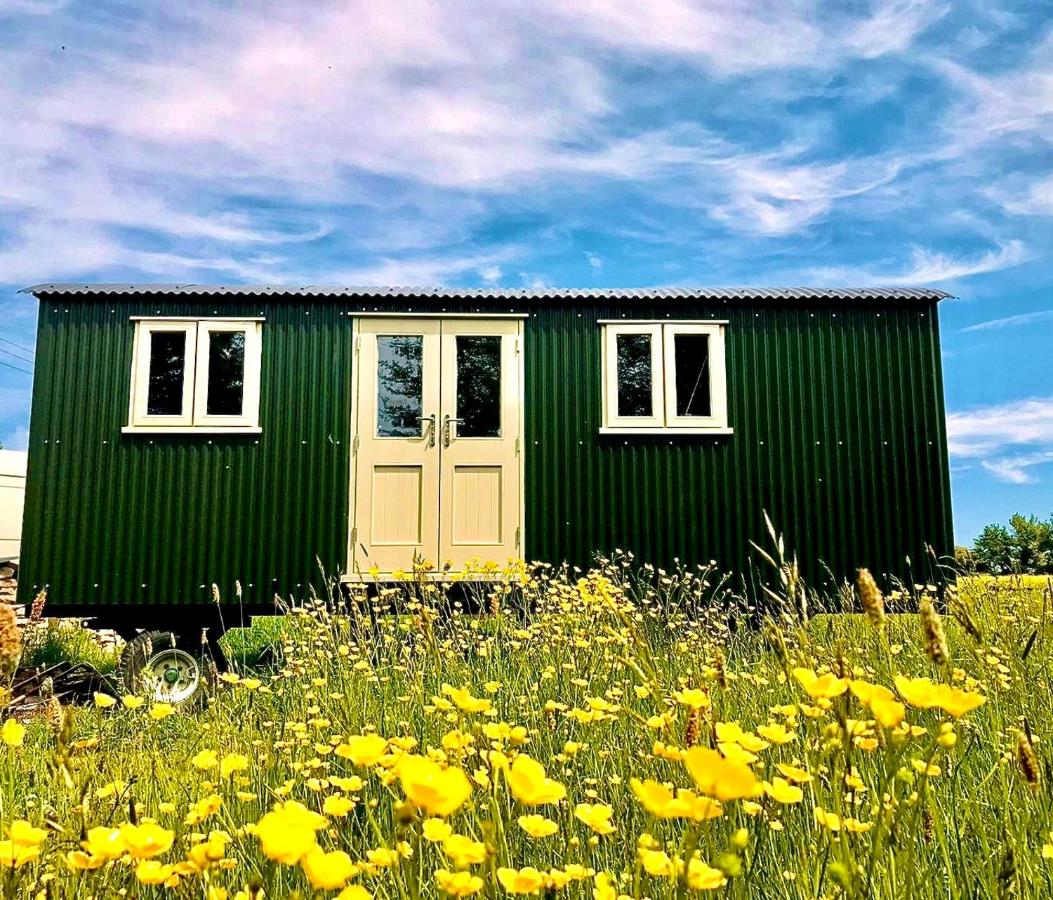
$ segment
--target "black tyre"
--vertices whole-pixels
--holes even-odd
[[[117,673],[125,692],[157,701],[180,705],[202,701],[216,686],[217,668],[207,650],[207,646],[169,631],[142,633],[126,644],[123,650]]]

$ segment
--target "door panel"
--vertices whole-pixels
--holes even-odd
[[[362,574],[375,567],[382,575],[411,570],[415,555],[429,563],[429,570],[462,570],[469,561],[505,563],[519,554],[521,505],[520,424],[521,417],[520,322],[512,320],[362,318],[357,327],[355,436],[353,470],[351,573]]]
[[[520,482],[518,450],[520,399],[519,321],[504,320],[444,320],[442,325],[441,454],[440,560],[458,570],[471,560],[503,564],[519,553]]]
[[[440,323],[436,320],[361,319],[358,324],[356,370],[358,374],[352,543],[352,569],[364,572],[374,567],[383,572],[411,569],[415,555],[435,564],[438,557],[439,459],[434,423],[439,411]]]

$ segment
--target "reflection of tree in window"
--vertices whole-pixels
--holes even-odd
[[[423,338],[418,335],[396,335],[377,337],[378,365],[378,410],[377,435],[383,437],[413,437],[421,435]]]
[[[617,347],[618,415],[626,417],[648,417],[652,415],[652,363],[651,336],[647,334],[617,334]]]
[[[212,416],[241,416],[243,407],[245,354],[245,331],[209,331],[208,376],[206,414]]]
[[[182,414],[185,361],[186,333],[182,331],[152,331],[150,337],[150,352],[149,381],[147,397],[147,415],[177,416]]]
[[[497,336],[458,336],[456,340],[457,354],[456,406],[457,416],[463,420],[457,427],[457,435],[461,437],[499,437],[501,432],[500,412],[501,400],[501,338]]]
[[[688,416],[707,417],[711,415],[711,405],[709,375],[709,340],[708,335],[681,333],[674,336],[676,391],[676,416]]]

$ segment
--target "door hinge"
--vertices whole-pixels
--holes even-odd
[[[357,544],[358,536],[358,531],[357,526],[353,526],[351,530],[351,541],[352,545]]]
[[[516,436],[514,444],[514,453],[517,457],[520,453],[520,440],[521,440],[519,436]]]
[[[521,526],[517,526],[515,533],[515,545],[516,549],[519,549],[521,544]]]
[[[356,434],[353,439],[352,446],[352,454],[357,455],[359,449],[360,443],[360,439],[358,434]]]
[[[354,347],[356,355],[360,352],[362,336],[360,334],[355,336],[355,340]]]
[[[518,356],[520,352],[520,338],[516,337],[515,339],[514,348],[515,355]]]

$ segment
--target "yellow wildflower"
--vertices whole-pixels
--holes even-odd
[[[614,811],[611,806],[604,804],[579,803],[575,806],[574,814],[577,819],[599,834],[605,835],[613,833],[617,830],[611,821]]]
[[[316,845],[306,852],[301,861],[301,867],[311,886],[317,890],[333,890],[344,887],[349,879],[356,874],[358,869],[346,852],[339,850],[327,852]]]
[[[752,796],[758,787],[754,774],[745,764],[726,759],[716,751],[702,747],[693,747],[684,754],[684,764],[701,792],[724,802]]]
[[[515,758],[508,770],[507,779],[512,794],[521,802],[529,806],[557,803],[566,796],[566,790],[561,784],[547,777],[543,765],[530,757],[522,754]]]
[[[528,866],[518,870],[505,867],[498,868],[497,873],[498,880],[502,886],[508,893],[519,894],[536,894],[544,887],[546,879],[544,873],[533,867]]]
[[[463,805],[471,793],[471,784],[463,771],[455,767],[445,767],[426,757],[406,755],[400,762],[398,768],[399,778],[407,798],[430,815],[449,816]]]

